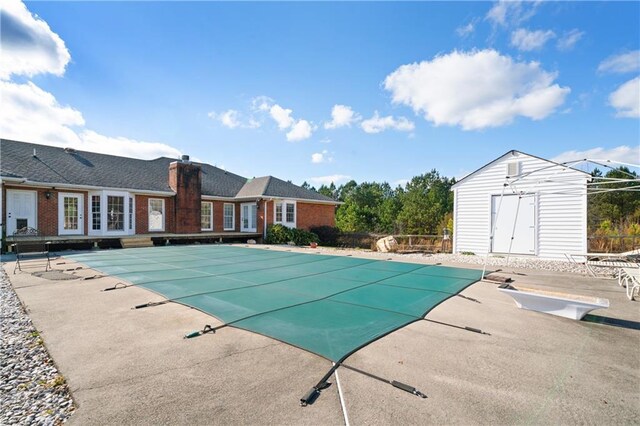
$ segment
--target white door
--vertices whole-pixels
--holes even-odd
[[[37,195],[36,191],[7,190],[7,236],[12,235],[15,231],[24,227],[28,227],[37,228],[36,211],[36,205]]]
[[[532,194],[526,194],[521,197],[515,194],[504,195],[500,204],[500,196],[492,196],[492,227],[495,222],[495,231],[492,246],[492,252],[497,253],[526,254],[531,255],[535,254],[535,203],[536,197]],[[496,214],[499,204],[500,208],[496,224]]]
[[[241,204],[241,232],[256,232],[257,228],[257,206],[254,202],[249,204]]]
[[[84,196],[82,194],[64,193],[59,193],[59,200],[58,198],[59,209],[58,218],[59,222],[58,227],[58,233],[61,235],[79,235],[83,234],[83,227],[84,223],[83,214],[84,210],[83,205]]]

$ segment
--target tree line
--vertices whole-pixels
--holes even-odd
[[[434,169],[429,172],[412,178],[404,187],[400,185],[393,189],[389,183],[365,182],[358,184],[354,179],[338,187],[333,184],[321,186],[317,189],[305,182],[302,186],[320,193],[343,203],[336,210],[336,226],[342,232],[366,232],[371,233],[437,235],[442,233],[445,227],[452,231],[453,192],[450,190],[456,179],[442,176]]]
[[[457,180],[440,175],[436,169],[412,178],[404,187],[400,185],[394,188],[389,183],[366,182],[358,183],[352,180],[337,187],[334,183],[315,188],[304,181],[303,187],[320,193],[343,203],[336,210],[336,227],[343,233],[362,233],[440,235],[446,227],[453,233],[453,193],[450,189]],[[607,180],[597,179],[604,174],[596,168],[592,174],[595,178],[590,187],[588,198],[588,235],[640,235],[640,192],[627,190],[633,188],[640,189],[637,173],[623,166],[608,171],[604,176]],[[635,182],[616,182],[610,179],[636,179]],[[627,191],[617,191],[626,187]]]

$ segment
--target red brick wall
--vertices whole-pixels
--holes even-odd
[[[324,226],[335,226],[335,206],[332,205],[297,202],[296,213],[297,213],[296,222],[297,228],[309,230],[311,227]]]
[[[195,164],[176,162],[172,162],[169,167],[169,185],[176,192],[174,209],[173,210],[175,217],[175,233],[197,233],[201,231],[201,167]]]
[[[165,233],[175,233],[174,197],[164,197],[141,195],[135,195],[135,228],[136,234],[146,234],[159,232],[163,231],[157,231],[149,232],[148,227],[148,212],[149,200],[150,198],[159,199],[165,199]]]
[[[224,205],[228,202],[220,201],[213,201],[213,211],[214,219],[213,217],[214,227],[213,232],[239,232],[240,226],[240,205],[237,203],[230,203],[235,205],[235,217],[234,230],[224,230],[224,224],[223,220],[224,210]]]
[[[88,193],[84,191],[70,190],[56,190],[49,188],[38,188],[15,186],[4,186],[3,191],[3,213],[6,219],[6,190],[10,189],[30,191],[37,191],[37,229],[44,235],[53,236],[58,235],[58,198],[60,192],[83,194],[83,209],[84,235],[88,234]],[[46,192],[51,192],[51,196],[48,200],[46,196]]]

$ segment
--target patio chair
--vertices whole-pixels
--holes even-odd
[[[640,269],[636,268],[622,268],[620,272],[619,281],[620,285],[627,288],[626,289],[627,296],[630,300],[634,300],[636,295],[640,294]]]
[[[606,268],[611,270],[613,276],[617,275],[620,276],[620,271],[624,268],[636,268],[640,267],[638,260],[637,250],[624,253],[591,253],[571,254],[565,253],[565,256],[569,262],[576,264],[580,264],[584,266],[588,274],[594,277],[598,276],[594,267]]]
[[[13,244],[11,244],[12,249],[15,250],[16,256],[16,262],[13,273],[15,274],[17,269],[22,272],[21,261],[30,256],[46,256],[45,273],[51,269],[49,250],[51,242],[46,240],[46,239],[37,229],[29,227],[24,227],[13,232]]]

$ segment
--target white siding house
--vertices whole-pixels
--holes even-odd
[[[514,150],[507,153],[465,177],[454,185],[454,224],[453,253],[470,252],[477,254],[495,253],[500,254],[527,255],[551,259],[564,259],[564,253],[587,253],[587,184],[590,179],[589,174],[540,158]],[[490,237],[494,222],[495,226],[493,241]]]

